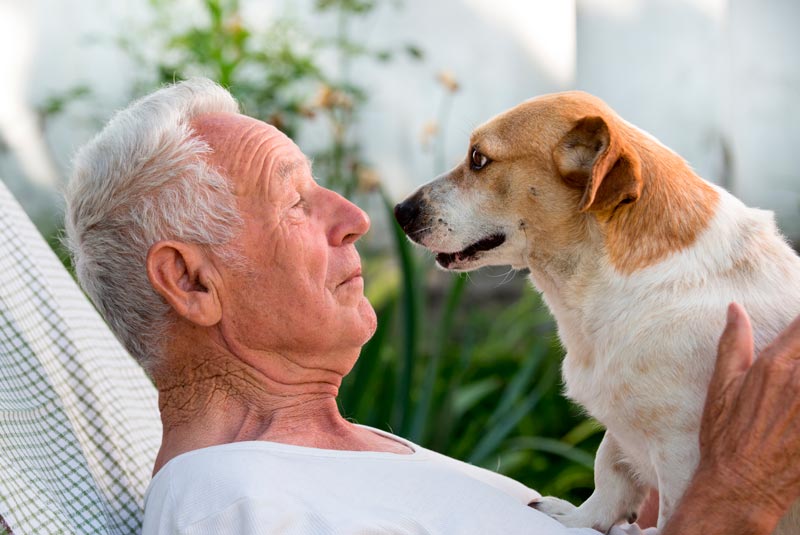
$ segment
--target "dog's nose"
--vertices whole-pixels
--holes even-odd
[[[412,224],[419,214],[420,211],[419,204],[415,199],[411,198],[396,205],[394,209],[395,218],[404,231],[408,231],[409,226]]]

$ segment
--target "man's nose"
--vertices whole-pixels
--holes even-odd
[[[333,228],[331,238],[334,245],[353,243],[366,233],[370,227],[370,220],[368,214],[363,210],[345,198],[335,193],[338,205],[336,212],[336,222]]]

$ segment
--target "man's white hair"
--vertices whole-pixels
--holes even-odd
[[[122,343],[151,375],[163,354],[165,338],[173,317],[168,304],[150,285],[146,271],[146,257],[150,247],[159,240],[171,239],[207,246],[222,258],[232,253],[226,245],[243,225],[231,185],[206,159],[212,148],[192,131],[189,123],[198,115],[218,112],[239,113],[238,104],[229,92],[208,79],[196,78],[163,88],[137,101],[115,114],[106,127],[78,152],[74,160],[72,176],[66,188],[65,241],[69,249],[79,282]]]

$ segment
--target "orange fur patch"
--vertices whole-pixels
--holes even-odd
[[[682,250],[691,245],[708,225],[715,212],[720,195],[707,183],[698,177],[679,156],[656,143],[638,131],[631,130],[627,134],[641,160],[643,187],[641,197],[635,202],[618,208],[616,213],[597,214],[604,232],[604,241],[612,265],[621,273],[628,274],[657,263],[671,254]]]

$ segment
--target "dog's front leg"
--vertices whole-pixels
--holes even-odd
[[[614,525],[622,521],[635,521],[637,513],[643,502],[646,495],[646,488],[637,480],[616,439],[607,431],[599,447],[595,461],[595,492],[578,508],[564,500],[552,497],[544,497],[533,506],[569,527],[590,527],[605,534]]]
[[[677,504],[690,482],[699,461],[699,453],[696,434],[680,434],[674,433],[658,442],[658,449],[651,452],[654,461],[659,493],[659,509],[658,526],[661,530],[674,511]]]

